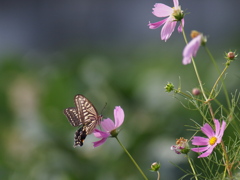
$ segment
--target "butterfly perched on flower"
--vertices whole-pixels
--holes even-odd
[[[99,124],[102,119],[102,116],[98,114],[97,110],[94,106],[87,98],[82,95],[77,94],[74,98],[74,102],[76,107],[72,107],[64,109],[64,113],[66,116],[71,125],[75,127],[80,126],[80,128],[75,132],[74,143],[74,147],[78,146],[82,146],[86,136],[92,133],[97,125]]]

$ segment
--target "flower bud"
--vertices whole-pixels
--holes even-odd
[[[166,92],[170,92],[174,90],[174,85],[171,83],[166,83],[168,84],[164,87],[166,91]]]
[[[235,60],[238,55],[235,54],[235,52],[229,51],[230,52],[226,53],[226,59],[231,60]]]
[[[150,171],[158,171],[159,170],[161,165],[160,164],[160,163],[159,163],[156,162],[152,163]]]
[[[201,93],[200,89],[198,88],[193,88],[192,90],[192,94],[195,96],[202,94]]]

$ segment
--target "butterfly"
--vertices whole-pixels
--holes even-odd
[[[74,97],[74,102],[76,107],[72,107],[64,109],[64,113],[66,116],[71,125],[75,127],[80,126],[80,128],[75,132],[74,143],[74,147],[78,146],[82,146],[85,139],[87,135],[91,134],[95,128],[100,122],[102,119],[102,115],[99,115],[96,109],[92,103],[85,97],[79,94]]]

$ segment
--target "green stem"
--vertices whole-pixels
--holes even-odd
[[[207,47],[208,46],[204,46],[206,51],[207,52],[215,67],[219,74],[220,74],[220,70],[217,65],[215,60],[212,55],[210,51]],[[231,105],[229,97],[226,86],[223,80],[222,81],[224,94],[225,94],[226,99],[229,109],[231,108]]]
[[[158,176],[157,180],[160,180],[160,173],[161,172],[157,171]]]
[[[225,146],[223,141],[221,141],[221,145],[222,145],[223,152],[225,159],[225,167],[228,173],[229,177],[230,180],[233,180],[233,178],[231,170],[232,167],[230,162],[229,161],[228,155],[226,151]]]
[[[198,101],[203,103],[206,102],[200,99],[196,98],[195,98],[185,93],[180,91],[181,92],[177,92],[177,93],[186,98],[187,98]]]
[[[203,88],[202,84],[198,71],[195,63],[194,58],[190,58],[192,59],[192,63],[197,77],[200,87],[200,88],[205,99],[207,102],[207,96],[206,98],[205,92]]]
[[[187,154],[187,158],[191,168],[196,180],[198,180],[198,178],[192,163],[191,160]]]
[[[229,66],[226,66],[222,72],[219,76],[214,85],[210,93],[209,98],[209,99],[213,98],[211,97],[213,93],[214,92],[217,85],[220,80],[225,72]]]
[[[200,88],[205,99],[207,102],[207,96],[206,98],[205,92],[203,88],[202,84],[198,71],[193,57],[191,58],[192,60],[192,62],[195,72],[196,75],[199,83]],[[182,30],[184,31],[182,31],[184,39],[186,44],[188,43],[184,29]]]
[[[148,179],[143,172],[136,162],[127,150],[123,145],[118,138],[119,137],[115,137],[118,142],[123,149],[132,161],[135,165],[139,171],[142,175],[145,180],[149,180]]]
[[[188,43],[184,29],[183,27],[182,34],[183,32],[183,37],[186,44],[188,44]]]

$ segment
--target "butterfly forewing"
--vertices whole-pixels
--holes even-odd
[[[99,116],[97,111],[95,107],[93,105],[88,99],[81,95],[76,95],[75,98],[75,103],[77,111],[77,113],[79,116],[81,120],[82,124],[83,124],[86,126],[85,131],[86,129],[86,134],[91,134],[92,132],[95,128],[97,124],[101,121],[102,117],[103,116]]]
[[[72,108],[74,107],[70,108],[66,108],[64,111],[64,115],[65,114],[68,120],[72,126],[78,126],[82,125],[82,122],[81,122],[77,113],[77,112],[76,108]]]

